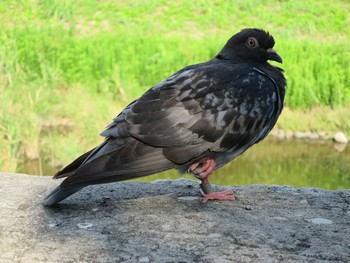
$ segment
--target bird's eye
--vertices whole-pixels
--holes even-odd
[[[246,45],[250,48],[254,48],[258,46],[258,42],[256,38],[252,37],[251,37],[246,41]]]

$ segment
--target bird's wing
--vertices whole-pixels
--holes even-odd
[[[125,116],[135,102],[133,102],[122,111],[106,129],[101,135],[105,137],[105,141],[99,146],[80,157],[61,171],[54,177],[59,178],[69,176],[62,183],[61,187],[75,187],[79,185],[83,186],[92,184],[105,183],[124,180],[143,176],[174,168],[176,165],[164,156],[161,148],[156,148],[148,145],[132,137],[128,131]]]
[[[180,71],[151,89],[131,105],[125,116],[129,133],[137,139],[153,147],[160,147],[167,158],[177,164],[184,164],[209,152],[241,151],[242,147],[247,148],[267,135],[274,124],[280,111],[277,106],[278,99],[275,82],[263,72],[243,64],[231,64],[222,62],[204,64],[198,67],[193,67]]]

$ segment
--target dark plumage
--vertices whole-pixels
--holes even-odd
[[[54,178],[68,177],[56,189],[45,198],[43,205],[50,206],[60,201],[84,187],[93,184],[114,182],[148,175],[173,168],[185,172],[189,170],[202,180],[201,172],[195,172],[204,162],[194,168],[201,160],[214,160],[208,163],[214,170],[224,165],[245,151],[251,146],[266,137],[275,124],[283,106],[286,82],[282,70],[267,63],[268,59],[282,63],[281,57],[273,50],[274,40],[272,36],[260,29],[245,29],[232,37],[214,59],[207,62],[189,66],[179,71],[150,89],[138,99],[128,105],[101,134],[106,139],[103,143],[80,157],[56,174]],[[208,170],[206,177],[213,171]]]

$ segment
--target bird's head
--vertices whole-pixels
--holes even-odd
[[[252,62],[265,62],[268,60],[272,60],[277,62],[282,63],[282,59],[273,48],[275,43],[274,39],[268,32],[261,29],[251,28],[247,28],[232,36],[228,41],[224,47],[217,56],[216,58],[221,59],[233,59],[238,57],[244,60],[248,60]]]

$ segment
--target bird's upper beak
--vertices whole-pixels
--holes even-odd
[[[269,48],[268,50],[267,48],[268,55],[268,59],[271,60],[275,61],[279,63],[282,63],[282,59],[278,54],[273,48]]]

